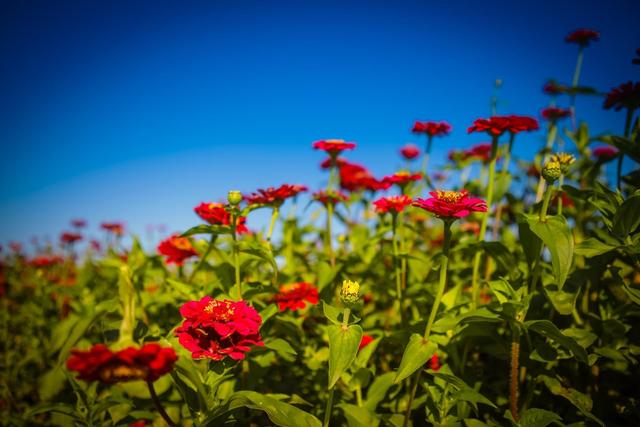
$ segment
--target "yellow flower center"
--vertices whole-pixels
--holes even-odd
[[[344,140],[338,139],[329,139],[324,141],[326,142],[324,143],[333,144],[340,144],[344,143]]]
[[[215,317],[219,319],[219,320],[228,321],[232,319],[234,315],[234,310],[230,303],[216,300],[211,300],[204,309],[205,312],[210,313],[215,313]],[[225,306],[221,309],[215,310],[221,306]]]
[[[464,196],[464,192],[450,191],[444,191],[438,190],[436,191],[437,195],[437,199],[449,203],[456,203],[460,201]]]
[[[181,250],[189,250],[192,248],[191,244],[187,238],[180,237],[176,237],[177,238],[174,238],[172,244],[173,242],[174,247]]]

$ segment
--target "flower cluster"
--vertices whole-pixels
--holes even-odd
[[[385,213],[390,212],[394,214],[401,212],[408,206],[412,203],[412,199],[405,195],[396,196],[383,197],[373,202],[375,208],[378,213]]]
[[[119,236],[123,235],[124,233],[124,225],[123,223],[115,222],[104,222],[102,223],[101,224],[101,228],[106,231],[114,235]]]
[[[194,208],[195,213],[201,218],[210,224],[215,225],[231,226],[231,215],[224,204],[220,203],[204,203],[204,202]],[[237,220],[237,224],[236,231],[241,234],[250,232],[246,226],[246,217],[240,216]]]
[[[442,218],[461,218],[467,216],[473,212],[487,212],[487,207],[486,202],[478,198],[469,197],[467,190],[457,191],[442,191],[439,190],[428,193],[433,197],[426,199],[415,199],[413,206],[421,208],[433,213]]]
[[[164,240],[158,245],[157,249],[159,253],[167,257],[167,264],[174,263],[177,265],[182,265],[185,260],[193,256],[197,256],[198,254],[193,247],[189,239],[175,235],[173,235]]]
[[[443,121],[439,122],[429,121],[419,122],[421,121],[416,121],[412,129],[412,133],[424,133],[430,137],[439,136],[444,136],[450,133],[452,128],[447,122]]]
[[[244,196],[245,200],[250,204],[260,204],[276,206],[280,206],[286,199],[297,196],[301,192],[307,191],[307,187],[302,185],[294,185],[284,184],[277,188],[271,187],[264,189],[258,189],[257,192]]]
[[[306,302],[313,305],[318,304],[319,300],[318,290],[317,287],[309,283],[303,282],[298,282],[296,283],[280,285],[278,294],[274,297],[280,311],[290,310],[295,311],[306,307]]]

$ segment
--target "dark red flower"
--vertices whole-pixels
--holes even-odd
[[[395,196],[383,197],[373,202],[375,208],[378,213],[385,213],[389,212],[396,213],[402,212],[405,208],[411,204],[413,200],[409,197],[405,195],[401,195],[399,196]]]
[[[139,348],[130,347],[113,353],[105,344],[96,344],[89,351],[72,350],[71,355],[66,364],[68,370],[80,372],[77,378],[87,381],[99,381],[109,384],[136,380],[155,381],[161,376],[171,371],[177,358],[175,351],[170,347],[162,347],[156,343],[148,343]]]
[[[468,190],[456,191],[442,191],[438,190],[428,193],[433,197],[426,199],[417,199],[413,202],[413,206],[419,207],[435,214],[441,218],[462,218],[474,212],[487,212],[487,207],[486,202],[478,198],[468,197]]]
[[[600,33],[594,30],[588,29],[578,29],[568,34],[565,38],[565,42],[574,43],[578,44],[582,46],[588,46],[591,41],[597,41],[600,37]]]
[[[412,133],[423,133],[431,137],[436,136],[444,136],[450,133],[452,128],[447,122],[443,121],[439,122],[429,121],[419,122],[421,121],[416,121],[412,129]]]
[[[468,128],[468,133],[477,132],[486,132],[490,135],[496,137],[501,135],[505,132],[509,130],[511,125],[511,120],[506,116],[493,116],[488,119],[479,118],[475,120],[472,126]]]
[[[287,199],[298,195],[298,194],[307,190],[306,186],[284,184],[277,188],[271,187],[264,189],[258,189],[257,192],[244,196],[245,200],[250,204],[262,204],[276,206],[280,206]]]
[[[565,109],[557,107],[548,107],[541,110],[541,117],[545,120],[553,122],[566,118],[571,117],[571,112],[569,109]]]
[[[138,420],[140,421],[136,421],[128,425],[128,427],[146,427],[147,425],[147,424],[146,420]]]
[[[78,233],[70,232],[63,232],[60,236],[60,241],[62,244],[69,245],[81,240],[82,240],[82,235]]]
[[[36,268],[47,268],[56,265],[63,264],[64,260],[61,256],[55,255],[51,256],[45,255],[35,256],[30,262],[30,265]]]
[[[210,224],[215,225],[231,226],[231,215],[227,210],[225,204],[219,203],[202,203],[194,208],[195,213],[201,218]],[[246,226],[246,217],[240,216],[237,222],[236,231],[241,234],[250,232]]]
[[[341,202],[345,202],[348,200],[348,196],[343,193],[339,191],[331,191],[321,190],[312,194],[312,198],[326,206],[330,204],[335,205]]]
[[[72,226],[76,228],[82,228],[86,227],[87,223],[86,220],[82,219],[75,219],[71,221]]]
[[[104,222],[101,224],[101,228],[117,236],[120,236],[124,234],[124,224],[117,222]]]
[[[423,178],[421,173],[412,174],[407,171],[399,171],[394,174],[383,177],[382,182],[389,185],[395,184],[402,188],[408,184],[414,181],[418,181]]]
[[[198,255],[188,238],[175,235],[173,235],[164,240],[158,245],[157,249],[159,253],[167,257],[167,264],[174,263],[181,266],[186,259]]]
[[[361,339],[358,350],[360,350],[365,347],[373,341],[374,341],[374,337],[370,335],[364,334]]]
[[[403,157],[408,160],[414,159],[420,155],[420,149],[414,144],[407,144],[401,148],[400,152]]]
[[[328,157],[328,158],[324,160],[320,163],[320,167],[323,169],[329,169],[332,165],[332,161],[331,157]],[[335,165],[339,168],[348,163],[347,160],[341,157],[339,157],[335,159]]]
[[[629,81],[618,86],[612,89],[606,96],[603,106],[606,109],[614,108],[616,112],[623,108],[626,108],[632,110],[636,109],[640,107],[640,82],[635,82]]]
[[[509,119],[510,123],[508,128],[509,132],[516,134],[520,132],[527,131],[534,131],[539,129],[538,121],[534,118],[527,116],[511,115],[506,117]]]
[[[339,139],[329,139],[327,140],[323,140],[317,141],[313,143],[313,148],[317,150],[322,150],[327,152],[331,156],[336,156],[343,151],[347,150],[351,150],[355,148],[356,144],[351,142],[347,142],[343,140]]]
[[[429,365],[429,369],[436,371],[438,371],[441,367],[440,363],[439,362],[439,358],[437,354],[434,354],[431,358],[428,363]]]
[[[279,293],[275,296],[275,300],[281,312],[288,310],[295,311],[306,307],[306,302],[313,305],[318,304],[319,301],[318,288],[310,283],[302,282],[282,285],[279,288]]]
[[[610,161],[614,159],[618,156],[618,151],[616,148],[608,146],[602,146],[594,149],[593,154],[598,160],[604,163]]]
[[[253,345],[264,346],[259,331],[262,321],[258,312],[244,301],[216,300],[206,295],[199,301],[189,301],[180,307],[180,313],[185,319],[182,325],[175,330],[181,345],[191,352],[194,359],[209,358],[218,361],[222,360],[227,356],[234,360],[242,360]]]
[[[462,156],[463,160],[479,160],[484,163],[488,163],[491,159],[492,143],[481,143],[475,145],[469,149],[464,151]]]
[[[540,178],[541,174],[540,170],[538,168],[535,164],[531,164],[527,170],[527,176],[536,178]]]
[[[387,189],[390,185],[378,180],[362,165],[347,162],[339,168],[340,184],[341,188],[348,191],[354,191],[367,190],[374,191]]]
[[[552,95],[557,95],[561,94],[565,92],[567,88],[564,86],[559,84],[554,80],[548,80],[543,87],[543,91],[545,94]]]

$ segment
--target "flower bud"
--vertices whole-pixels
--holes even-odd
[[[358,282],[349,280],[344,280],[341,287],[340,296],[342,302],[346,305],[351,305],[356,303],[359,298],[359,294],[360,286]]]
[[[562,174],[562,168],[561,164],[555,161],[549,161],[543,166],[542,173],[543,178],[550,184],[554,183],[555,181],[559,179]]]
[[[243,199],[242,193],[236,190],[232,190],[228,192],[228,201],[230,205],[235,206],[239,205],[240,203]]]
[[[561,170],[562,174],[565,175],[568,173],[570,165],[575,162],[575,157],[571,154],[560,152],[562,153],[556,153],[550,156],[550,161],[559,163]]]

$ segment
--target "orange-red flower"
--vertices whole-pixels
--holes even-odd
[[[117,236],[120,236],[124,234],[124,224],[117,222],[105,222],[101,223],[101,228]]]
[[[261,204],[279,206],[287,199],[296,196],[302,192],[307,191],[307,186],[284,184],[277,188],[271,187],[264,189],[258,189],[257,192],[244,196],[245,200],[250,204]]]
[[[397,213],[401,212],[414,201],[411,198],[405,195],[398,196],[383,197],[373,202],[375,208],[378,213],[388,213],[386,212]]]
[[[439,122],[429,121],[419,122],[421,121],[416,121],[412,129],[412,133],[423,133],[431,137],[438,136],[444,136],[450,133],[452,128],[447,122],[443,121]]]
[[[226,205],[221,203],[204,203],[204,202],[194,208],[195,213],[210,224],[215,225],[231,226],[231,214],[226,209]],[[240,216],[237,221],[236,231],[239,233],[248,233],[249,231],[246,225],[246,217]]]
[[[348,196],[343,193],[339,191],[331,191],[321,190],[312,194],[312,199],[321,203],[326,206],[330,204],[335,205],[341,202],[345,202],[348,200]]]
[[[343,140],[339,139],[329,139],[317,141],[313,143],[313,148],[317,150],[322,150],[327,152],[331,156],[336,156],[343,151],[347,150],[351,150],[355,148],[356,144],[351,142],[347,142]]]
[[[70,232],[63,232],[60,236],[60,242],[67,245],[72,244],[78,241],[82,240],[82,235],[78,233]]]
[[[571,112],[569,109],[565,109],[557,107],[547,107],[541,111],[541,115],[543,119],[549,121],[554,122],[561,119],[567,118],[571,116]]]
[[[387,189],[389,185],[378,180],[363,166],[358,164],[346,162],[339,168],[340,184],[341,188],[350,191],[368,190],[373,191]]]
[[[475,120],[471,127],[468,128],[468,133],[477,132],[486,132],[490,135],[496,137],[501,135],[505,132],[509,130],[511,125],[511,121],[508,116],[493,116],[488,119],[480,118]]]
[[[158,245],[157,249],[159,253],[167,257],[167,264],[174,263],[177,265],[182,265],[185,260],[191,257],[198,255],[188,238],[175,235],[173,235],[164,240]]]
[[[428,193],[433,197],[426,199],[416,199],[412,205],[436,214],[439,218],[462,218],[474,212],[487,212],[487,207],[486,202],[478,198],[468,197],[468,190],[456,191],[442,191],[439,190]]]
[[[414,144],[407,144],[401,148],[400,152],[403,157],[408,160],[414,159],[420,155],[420,149]]]
[[[370,335],[364,334],[361,339],[358,350],[360,350],[365,347],[373,341],[374,341],[374,337]]]
[[[578,29],[568,34],[565,38],[565,42],[574,43],[578,44],[582,46],[588,46],[591,41],[597,41],[600,37],[600,33],[594,30],[588,29]]]
[[[71,355],[66,365],[69,370],[80,372],[77,378],[87,381],[99,381],[109,384],[136,380],[155,381],[161,376],[171,371],[177,358],[175,351],[170,347],[162,347],[156,343],[148,343],[139,348],[130,347],[116,352],[110,350],[105,344],[96,344],[89,351],[72,350]]]
[[[279,289],[279,293],[275,296],[275,300],[278,305],[280,311],[284,311],[288,309],[294,311],[305,308],[307,303],[314,305],[319,303],[319,297],[317,287],[309,283],[303,282],[298,282],[296,283],[280,285]]]
[[[394,174],[383,177],[382,183],[390,185],[395,184],[402,188],[411,182],[416,181],[422,179],[422,174],[418,173],[414,174],[406,171],[399,171]]]
[[[612,160],[616,158],[618,154],[618,150],[616,148],[608,146],[602,146],[594,149],[593,154],[598,160],[604,163]]]
[[[194,359],[209,358],[218,361],[222,360],[227,356],[234,360],[241,360],[245,358],[245,354],[255,345],[260,346],[264,345],[259,331],[262,320],[256,310],[243,301],[217,300],[205,295],[200,301],[189,301],[180,307],[180,313],[185,319],[182,325],[176,329],[176,334],[181,345],[191,352]]]
[[[628,82],[612,89],[606,96],[603,106],[606,109],[614,108],[615,112],[623,108],[632,110],[640,108],[640,82],[636,82],[628,81]]]

